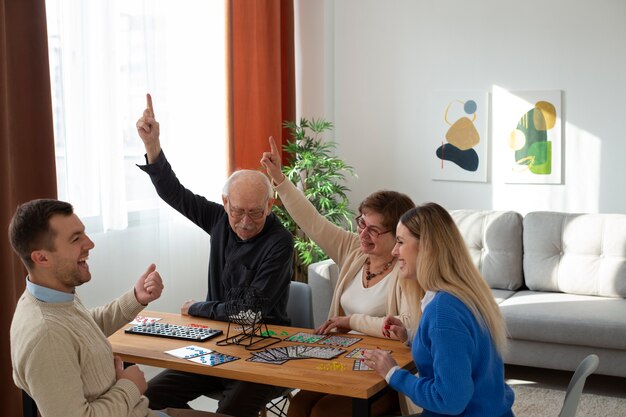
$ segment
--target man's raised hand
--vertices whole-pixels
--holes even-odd
[[[142,117],[137,121],[136,126],[138,133],[144,144],[149,163],[154,163],[156,160],[161,150],[159,137],[160,133],[159,124],[155,119],[151,95],[146,94],[147,106],[143,113]]]
[[[161,296],[164,287],[160,275],[156,270],[156,265],[151,264],[137,282],[134,288],[135,292],[135,296],[138,302],[143,305],[147,305]]]

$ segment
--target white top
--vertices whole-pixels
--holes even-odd
[[[438,291],[427,290],[424,296],[421,301],[421,307],[422,313],[426,307],[434,298]],[[385,376],[385,380],[389,383],[393,373],[400,367],[396,365],[391,368]],[[412,332],[407,328],[408,338],[406,344],[410,346],[413,338]]]
[[[424,296],[421,301],[421,308],[422,312],[424,311],[426,307],[433,299],[437,293],[437,291],[435,291],[427,290]]]
[[[362,280],[363,269],[361,269],[346,287],[340,299],[341,305],[346,315],[359,314],[363,314],[376,317],[386,317],[386,302],[388,287],[390,281],[389,276],[396,272],[393,271],[377,283],[366,288],[364,286]]]

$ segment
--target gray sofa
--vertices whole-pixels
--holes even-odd
[[[518,212],[457,210],[451,213],[465,240],[474,262],[491,288],[506,321],[510,339],[510,347],[505,359],[505,363],[554,369],[573,370],[585,356],[594,352],[601,358],[597,373],[622,377],[626,377],[626,214],[574,214],[551,212],[532,212],[523,217]],[[309,282],[313,291],[314,315],[316,325],[326,319],[331,296],[338,274],[337,266],[331,261],[324,261],[309,266]]]

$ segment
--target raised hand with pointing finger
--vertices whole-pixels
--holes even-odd
[[[395,230],[400,216],[415,205],[408,195],[392,191],[378,191],[370,195],[358,206],[359,214],[356,218],[357,234],[329,221],[330,212],[321,213],[302,191],[291,181],[286,179],[281,169],[281,151],[271,136],[269,140],[270,150],[263,153],[260,161],[274,183],[274,188],[284,208],[301,230],[319,246],[340,268],[332,294],[328,319],[314,331],[318,334],[354,331],[372,336],[382,337],[385,316],[397,317],[408,327],[416,327],[412,320],[410,303],[403,302],[404,296],[399,279],[399,266],[392,251],[396,242]],[[352,414],[352,404],[350,398],[333,395],[324,395],[301,390],[289,403],[289,415],[332,415],[338,417]],[[389,414],[397,402],[397,395],[390,391],[376,401],[376,415]]]
[[[159,136],[160,134],[159,124],[155,119],[151,95],[147,94],[146,96],[147,100],[147,107],[144,111],[142,117],[137,121],[136,126],[138,133],[144,144],[149,164],[150,163],[154,163],[161,151]]]
[[[281,154],[275,142],[274,138],[271,135],[269,138],[270,152],[264,152],[260,161],[263,166],[265,167],[268,174],[276,186],[284,181],[285,177],[281,170]]]
[[[240,169],[232,173],[222,187],[221,198],[211,200],[185,187],[175,173],[160,144],[159,125],[155,118],[152,97],[148,93],[146,107],[136,124],[137,132],[145,146],[147,163],[136,166],[147,174],[158,196],[166,203],[210,236],[210,249],[208,254],[207,289],[206,297],[196,294],[190,295],[180,308],[181,315],[227,321],[229,316],[227,305],[230,288],[251,288],[262,302],[265,323],[277,325],[288,325],[290,321],[286,308],[292,272],[294,244],[292,235],[272,212],[273,190],[269,177],[256,169]],[[216,375],[193,374],[171,370],[165,370],[150,380],[145,394],[154,410],[182,406],[203,394],[202,387],[212,386],[224,394],[218,405],[217,411],[234,416],[257,416],[269,401],[276,397],[276,387],[255,382],[235,381]],[[149,271],[144,284],[138,291],[144,289],[146,298],[157,295],[162,283],[149,277],[157,271]],[[194,170],[196,176],[205,177],[207,166],[197,166]],[[280,175],[280,161],[267,157],[277,163],[276,170]],[[180,143],[176,150],[182,151]],[[203,131],[203,136],[211,134]]]

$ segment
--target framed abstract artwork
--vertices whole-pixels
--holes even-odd
[[[493,123],[494,165],[507,183],[562,184],[562,129],[563,123],[561,115],[561,90],[533,91],[510,91],[500,88],[494,88],[492,113]]]
[[[486,92],[476,91],[457,92],[449,91],[437,91],[430,94],[429,104],[431,125],[427,158],[431,167],[432,178],[436,180],[487,182],[488,148],[488,100]]]

